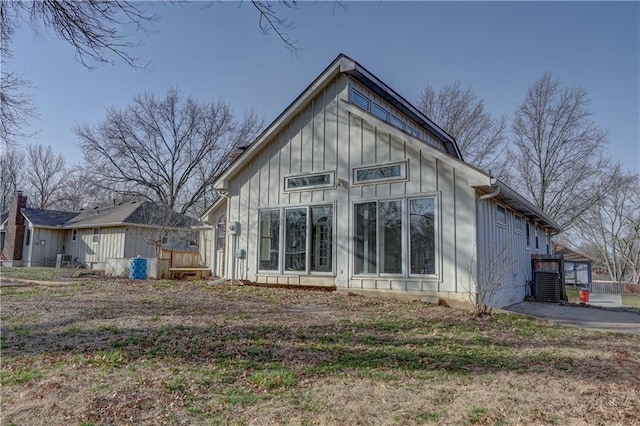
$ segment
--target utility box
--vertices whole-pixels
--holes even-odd
[[[531,265],[532,264],[533,287],[531,293],[538,302],[552,302],[556,303],[567,299],[564,289],[564,267],[562,255],[532,255]]]

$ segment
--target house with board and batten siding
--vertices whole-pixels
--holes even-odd
[[[149,202],[127,202],[76,211],[60,211],[48,209],[27,208],[27,197],[18,192],[12,200],[0,226],[2,234],[2,250],[4,266],[60,266],[62,261],[67,265],[81,265],[94,269],[104,269],[108,259],[122,259],[135,257],[156,258],[156,246],[150,240],[163,241],[162,248],[189,250],[189,240],[193,242],[193,250],[197,250],[198,230],[193,228],[201,224],[197,221],[184,215],[169,211],[156,204]]]
[[[466,303],[476,294],[489,265],[503,264],[498,291],[491,302],[498,307],[522,301],[528,293],[531,276],[531,255],[549,253],[550,236],[560,229],[549,217],[498,179],[464,162],[455,140],[359,63],[344,55],[339,55],[250,146],[246,147],[213,184],[221,197],[202,218],[213,230],[212,244],[206,248],[215,276],[275,285],[324,286],[342,291],[439,298],[452,303]]]

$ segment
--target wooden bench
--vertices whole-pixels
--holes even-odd
[[[177,267],[173,268],[168,268],[172,279],[180,279],[184,278],[191,279],[199,279],[211,276],[211,268],[189,267]]]

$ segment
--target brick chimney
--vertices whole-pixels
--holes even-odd
[[[18,261],[22,260],[23,248],[25,233],[24,218],[21,213],[21,209],[27,207],[27,197],[19,190],[9,204],[9,214],[6,227],[5,228],[5,244],[3,252],[5,261]]]

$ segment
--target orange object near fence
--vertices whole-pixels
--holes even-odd
[[[589,290],[587,289],[583,289],[585,290],[579,290],[579,294],[580,302],[583,303],[588,303],[589,301]]]

